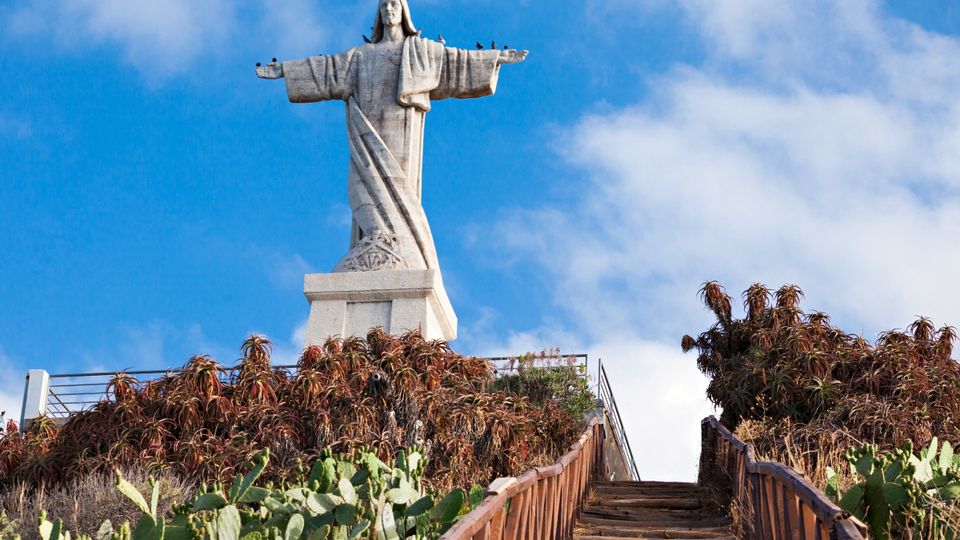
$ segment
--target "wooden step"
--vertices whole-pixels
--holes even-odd
[[[724,540],[736,540],[736,537],[730,534],[729,531],[713,533],[708,533],[705,535],[687,536],[685,532],[672,531],[668,531],[664,533],[658,533],[654,531],[642,531],[638,532],[621,534],[585,534],[575,533],[572,537],[584,540],[595,540],[601,538],[668,538],[694,540],[705,540],[709,539]]]
[[[598,496],[618,496],[622,495],[627,496],[631,495],[648,496],[680,497],[687,496],[697,496],[705,492],[699,489],[671,489],[649,488],[641,488],[632,487],[628,488],[596,488],[591,491]]]
[[[659,516],[637,517],[627,520],[583,514],[578,523],[585,525],[619,526],[628,525],[650,528],[677,529],[682,529],[680,530],[724,527],[730,525],[729,519],[714,517],[692,517],[672,518],[668,516]]]
[[[595,486],[593,491],[600,493],[623,493],[627,492],[644,493],[702,493],[702,489],[694,487],[653,487],[631,486],[616,487],[614,486]]]
[[[729,529],[725,527],[719,527],[696,529],[674,529],[631,527],[606,527],[590,528],[578,527],[574,533],[579,536],[602,537],[634,537],[643,535],[655,538],[682,538],[687,539],[710,538],[729,534]]]
[[[643,519],[652,516],[668,517],[674,519],[695,519],[706,514],[702,509],[692,509],[642,508],[613,508],[592,506],[588,506],[583,509],[583,515],[592,515],[600,517],[607,517],[613,519]]]
[[[589,498],[587,504],[592,507],[623,508],[652,508],[675,509],[697,509],[703,506],[700,498],[680,497],[667,498],[657,497],[643,497],[623,498],[619,497],[615,498]]]
[[[704,492],[698,484],[682,482],[598,482],[592,486],[592,490],[584,505],[574,533],[574,538],[585,540],[598,540],[608,538],[617,538],[733,539],[730,518],[716,514],[704,504]]]
[[[634,483],[613,484],[596,484],[592,487],[599,490],[628,490],[632,489],[641,490],[680,491],[698,491],[701,489],[697,484],[679,483],[675,484],[653,483]]]
[[[714,539],[715,540],[737,540],[737,538],[729,534],[712,534],[709,536],[676,536],[676,533],[670,533],[666,535],[658,535],[650,536],[645,533],[622,535],[606,535],[594,536],[579,534],[574,534],[573,537],[578,540],[600,540],[608,538],[694,538],[698,540]]]
[[[700,485],[693,482],[604,482],[602,481],[592,484],[596,487],[601,488],[605,487],[622,488],[636,487],[650,489],[700,489]]]

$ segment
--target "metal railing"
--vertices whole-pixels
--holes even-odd
[[[589,378],[589,359],[587,354],[564,355],[551,353],[532,354],[510,357],[496,357],[484,358],[493,366],[495,375],[499,377],[515,374],[530,368],[544,368],[568,366],[578,368],[578,373],[585,378]]]
[[[102,401],[107,401],[111,399],[107,392],[107,387],[111,379],[120,374],[131,376],[139,383],[143,383],[180,373],[184,370],[179,369],[101,372],[68,374],[50,374],[46,403],[47,416],[56,419],[63,419],[74,413],[88,409]],[[273,365],[273,369],[292,373],[297,369],[297,365]],[[228,380],[237,367],[225,368],[224,380]]]
[[[700,485],[717,484],[729,487],[731,499],[741,511],[740,519],[744,537],[749,539],[862,540],[867,537],[866,527],[839,507],[798,472],[780,463],[756,461],[754,446],[739,440],[712,415],[702,421],[702,449],[700,465]]]
[[[48,417],[55,419],[64,419],[75,413],[88,409],[102,401],[111,399],[107,392],[107,387],[111,379],[120,373],[130,376],[141,383],[180,373],[182,369],[121,371],[109,372],[62,374],[51,374],[47,376],[49,380],[45,390],[45,410]],[[583,377],[588,377],[589,359],[587,354],[555,355],[532,354],[515,357],[501,357],[485,358],[491,365],[497,378],[517,373],[525,367],[574,366]],[[292,374],[297,370],[297,365],[277,365],[272,368]],[[29,375],[24,398],[24,410],[21,415],[21,424],[28,417],[26,399],[30,384]],[[225,368],[225,382],[230,379],[237,366]]]
[[[601,359],[598,363],[598,373],[597,396],[601,401],[611,420],[611,430],[624,458],[627,469],[634,481],[640,481],[640,476],[632,450],[624,428],[619,410],[602,361]]]

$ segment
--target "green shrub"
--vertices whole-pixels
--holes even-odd
[[[527,367],[525,357],[520,357],[517,372],[499,377],[494,384],[495,390],[511,393],[528,398],[535,406],[542,406],[548,403],[556,403],[565,412],[575,417],[581,418],[589,411],[596,407],[596,397],[592,391],[585,373],[585,365],[564,365]]]

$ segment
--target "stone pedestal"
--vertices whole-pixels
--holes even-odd
[[[306,336],[306,346],[324,343],[328,337],[366,336],[370,329],[378,326],[395,335],[419,328],[426,339],[455,340],[457,333],[457,318],[444,289],[439,270],[390,270],[388,271],[354,272],[306,275],[304,290],[311,307]]]

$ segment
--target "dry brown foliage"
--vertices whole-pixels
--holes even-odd
[[[64,524],[73,532],[94,537],[104,519],[110,519],[112,523],[119,524],[125,521],[136,522],[141,513],[115,486],[115,478],[112,472],[102,472],[82,477],[63,485],[49,489],[45,486],[31,486],[20,484],[9,488],[0,494],[0,511],[18,524],[17,530],[24,540],[40,540],[38,530],[35,525],[42,510],[46,510],[48,514],[64,520]],[[161,472],[154,476],[161,486],[158,508],[164,514],[175,504],[187,500],[194,495],[194,488],[180,477],[169,472]],[[135,467],[122,471],[123,476],[143,492],[149,492],[149,475],[143,468]]]
[[[550,464],[575,440],[583,422],[553,403],[534,404],[527,398],[510,392],[490,390],[493,376],[486,360],[457,355],[443,342],[425,341],[418,332],[395,337],[375,328],[365,339],[335,339],[305,350],[294,373],[271,369],[269,340],[254,335],[243,344],[243,357],[232,370],[203,355],[191,358],[181,372],[142,384],[126,374],[118,374],[107,387],[112,399],[71,417],[61,428],[44,418],[33,423],[25,436],[12,431],[0,440],[0,486],[54,484],[120,466],[139,464],[151,470],[169,470],[189,480],[226,480],[232,478],[255,451],[269,447],[272,456],[266,479],[283,480],[304,463],[311,463],[324,449],[343,454],[368,446],[386,460],[401,448],[416,444],[425,446],[429,456],[428,483],[442,491],[520,473],[531,467]]]
[[[916,449],[927,444],[933,437],[960,443],[960,364],[951,357],[958,332],[949,325],[938,329],[927,318],[920,318],[906,329],[882,333],[874,343],[831,325],[828,314],[800,310],[801,288],[789,284],[774,292],[757,283],[743,293],[744,319],[735,319],[732,314],[733,300],[717,282],[708,282],[701,291],[701,297],[718,321],[696,338],[685,336],[682,341],[683,350],[698,350],[698,367],[711,378],[707,392],[709,399],[724,409],[720,420],[741,440],[754,444],[759,459],[783,463],[802,472],[822,489],[827,484],[827,468],[837,471],[841,494],[856,481],[846,457],[847,450],[873,444],[890,451],[909,440]],[[931,501],[940,506],[944,521],[960,523],[960,506]]]
[[[806,313],[798,306],[804,292],[790,284],[774,292],[757,283],[744,292],[745,319],[734,319],[731,314],[732,299],[716,282],[709,282],[700,293],[705,303],[716,314],[717,322],[695,339],[686,335],[682,343],[685,350],[698,349],[698,367],[711,378],[707,392],[709,398],[724,410],[720,421],[733,430],[746,420],[790,421],[791,443],[785,445],[773,438],[757,446],[759,451],[780,449],[789,455],[793,444],[805,451],[783,457],[801,462],[815,459],[821,442],[838,439],[841,446],[876,444],[888,450],[910,439],[917,448],[936,435],[945,440],[960,441],[960,364],[951,358],[957,331],[949,325],[938,330],[927,318],[921,318],[905,329],[882,333],[874,344],[831,325],[829,316],[819,312]]]

